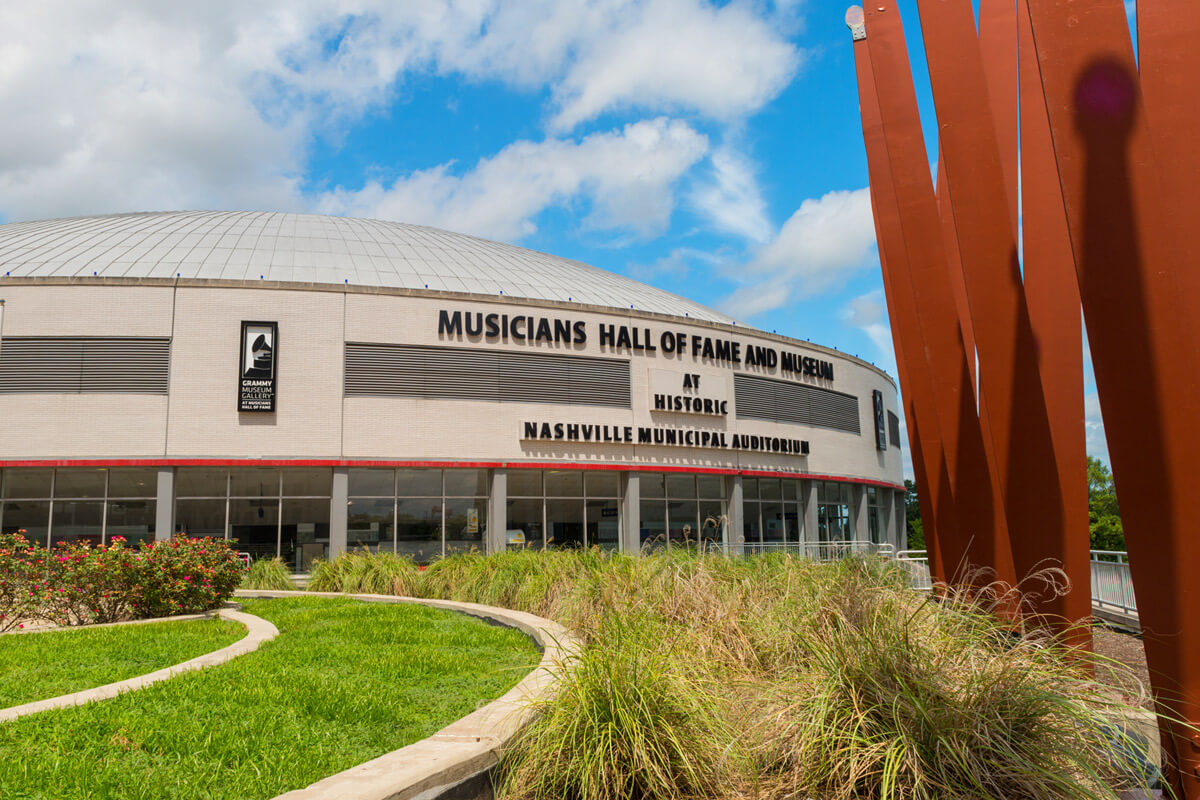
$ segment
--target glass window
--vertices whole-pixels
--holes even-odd
[[[803,542],[803,516],[801,512],[802,505],[792,502],[786,502],[783,507],[784,520],[786,528],[787,541],[792,542]]]
[[[763,541],[773,543],[783,543],[786,539],[782,504],[778,502],[761,502],[761,509]]]
[[[760,507],[758,501],[752,501],[743,503],[743,522],[744,538],[747,543],[762,543],[762,530],[760,516]]]
[[[538,470],[515,469],[507,472],[507,494],[511,497],[542,497],[542,472]]]
[[[798,495],[798,481],[786,479],[782,481],[783,499],[788,500],[796,500]]]
[[[3,502],[0,512],[0,529],[5,534],[21,533],[28,541],[43,547],[48,546],[48,540],[50,504],[49,500],[37,501],[10,501]]]
[[[743,498],[749,500],[759,499],[759,483],[757,478],[747,477],[743,477],[742,483],[743,489]]]
[[[328,558],[329,538],[330,501],[326,499],[295,499],[285,498],[282,503],[282,519],[280,529],[280,557],[294,572],[309,571],[314,558]]]
[[[271,558],[277,554],[279,538],[279,502],[277,498],[252,498],[248,499],[230,499],[229,504],[229,517],[230,537],[239,551],[247,552],[255,559],[266,557]]]
[[[105,498],[106,470],[102,469],[58,469],[55,475],[54,496],[58,498]]]
[[[780,479],[774,478],[763,478],[758,480],[759,486],[759,497],[763,500],[777,500],[781,499],[781,492]]]
[[[433,497],[440,498],[442,494],[442,471],[438,469],[398,469],[397,474],[397,495],[403,497]]]
[[[349,469],[348,492],[351,497],[385,497],[390,498],[395,496],[395,471],[390,469]]]
[[[278,497],[280,492],[280,470],[275,468],[241,468],[230,470],[230,497]]]
[[[546,546],[550,548],[565,549],[584,547],[584,500],[568,499],[547,499],[546,504]]]
[[[176,531],[181,535],[193,537],[208,537],[225,538],[226,504],[225,499],[215,500],[178,499],[176,503]]]
[[[299,497],[323,497],[327,498],[331,495],[332,481],[332,470],[327,468],[321,469],[283,469],[283,487],[282,492],[284,496]]]
[[[176,497],[225,497],[227,493],[227,472],[223,469],[199,468],[178,468],[176,472]]]
[[[3,487],[3,497],[8,498],[20,498],[49,499],[51,495],[51,486],[53,471],[49,469],[10,469],[5,471]]]
[[[605,498],[620,498],[620,474],[616,472],[604,471],[591,471],[586,474],[586,493],[588,497]]]
[[[440,498],[402,498],[397,501],[397,551],[401,554],[406,555],[421,563],[427,563],[442,554],[442,506]]]
[[[506,540],[510,549],[528,548],[533,549],[543,549],[543,501],[539,499],[510,499],[507,504],[507,512],[508,528],[506,532]]]
[[[351,550],[367,548],[373,551],[395,551],[394,522],[394,498],[372,498],[370,499],[350,499],[348,506],[347,548]]]
[[[583,472],[576,470],[547,470],[545,474],[545,492],[547,497],[583,497]]]
[[[669,543],[673,546],[680,546],[695,547],[699,537],[699,518],[698,503],[693,500],[681,501],[673,500],[668,502],[667,509],[669,524]]]
[[[487,498],[453,498],[445,500],[446,552],[468,552],[474,550],[483,550],[487,523]]]
[[[723,476],[717,475],[707,475],[703,474],[698,476],[698,492],[700,497],[705,499],[724,500],[725,496]]]
[[[445,494],[449,497],[485,497],[489,495],[487,470],[481,469],[447,469],[445,473]]]
[[[642,497],[655,498],[660,498],[665,497],[665,488],[664,475],[661,473],[653,473],[645,472],[640,474],[640,492]]]
[[[640,505],[640,534],[639,538],[643,549],[656,550],[664,549],[667,542],[666,513],[666,505],[663,501],[643,501]]]
[[[123,537],[131,547],[154,540],[155,524],[156,500],[140,499],[142,500],[109,500],[106,521],[106,540],[111,543],[115,537]],[[218,535],[223,538],[223,502],[222,511],[221,529]]]
[[[157,494],[157,471],[153,469],[120,468],[109,470],[108,498],[155,498]]]
[[[104,501],[90,501],[58,500],[53,503],[52,535],[51,546],[64,542],[87,541],[94,545],[101,545]]]
[[[694,499],[696,496],[696,483],[695,476],[690,474],[668,473],[666,476],[666,486],[667,496],[671,498],[688,499]]]
[[[588,499],[586,508],[587,540],[588,546],[598,546],[601,550],[612,551],[620,550],[620,502],[615,499]]]
[[[712,550],[719,549],[724,544],[726,537],[727,520],[723,501],[702,500],[699,505],[701,532],[701,539],[705,549]]]

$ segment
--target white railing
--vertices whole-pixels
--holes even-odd
[[[868,541],[789,542],[754,542],[746,541],[743,546],[746,555],[755,555],[773,553],[781,553],[804,557],[819,561],[832,561],[853,555],[878,555],[891,559],[894,555],[894,547],[889,543],[878,544]]]
[[[932,578],[929,566],[927,551],[923,550],[904,550],[896,553],[895,560],[907,570],[912,581],[913,588],[924,591],[932,590]]]
[[[1128,554],[1124,551],[1111,551],[1091,550],[1091,582],[1093,603],[1100,606],[1119,610],[1137,616],[1137,605],[1128,560]]]

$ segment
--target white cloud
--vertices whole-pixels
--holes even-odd
[[[1085,417],[1086,449],[1088,454],[1110,464],[1109,455],[1098,393],[1091,392],[1085,395]]]
[[[783,226],[775,238],[759,250],[742,271],[742,279],[747,284],[733,293],[723,306],[734,316],[750,317],[782,306],[796,293],[819,293],[841,284],[853,273],[870,265],[869,259],[875,240],[868,188],[851,191],[833,191],[819,198],[806,200]]]
[[[513,143],[460,176],[453,173],[450,163],[402,177],[388,187],[373,181],[358,191],[336,190],[323,196],[320,205],[322,212],[404,220],[464,231],[491,238],[516,239],[534,232],[536,215],[548,207],[580,196],[588,200],[591,207],[584,223],[595,227],[627,229],[646,236],[666,227],[674,207],[673,184],[707,152],[707,139],[683,122],[660,119],[631,124],[618,131],[593,134],[577,142],[557,139]]]
[[[863,331],[877,349],[879,362],[890,375],[896,375],[894,347],[882,289],[876,289],[856,297],[848,302],[841,315],[844,322]]]
[[[715,229],[735,234],[756,243],[765,243],[772,235],[772,227],[767,215],[766,204],[759,189],[752,165],[743,156],[728,148],[720,148],[711,155],[711,175],[694,188],[691,194],[691,202],[698,211],[708,217]]]
[[[85,0],[43,0],[0,5],[0,198],[0,217],[23,218],[102,211],[207,207],[300,208],[307,150],[317,135],[337,136],[364,114],[388,104],[407,77],[430,72],[548,92],[548,113],[558,131],[619,109],[682,110],[725,121],[753,112],[777,95],[798,69],[800,53],[774,21],[788,12],[737,1],[719,8],[704,0],[438,0],[399,3],[392,0],[210,0],[204,3]]]

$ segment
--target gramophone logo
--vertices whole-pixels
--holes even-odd
[[[244,412],[271,412],[275,410],[277,350],[278,344],[278,327],[276,322],[251,322],[243,321],[242,326],[238,410]]]

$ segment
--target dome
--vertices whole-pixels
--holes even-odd
[[[392,222],[290,213],[201,211],[126,214],[0,224],[0,278],[140,278],[313,283],[444,291],[539,300],[568,301],[611,308],[634,309],[733,325],[734,319],[687,299],[583,263],[501,243],[427,227]]]

